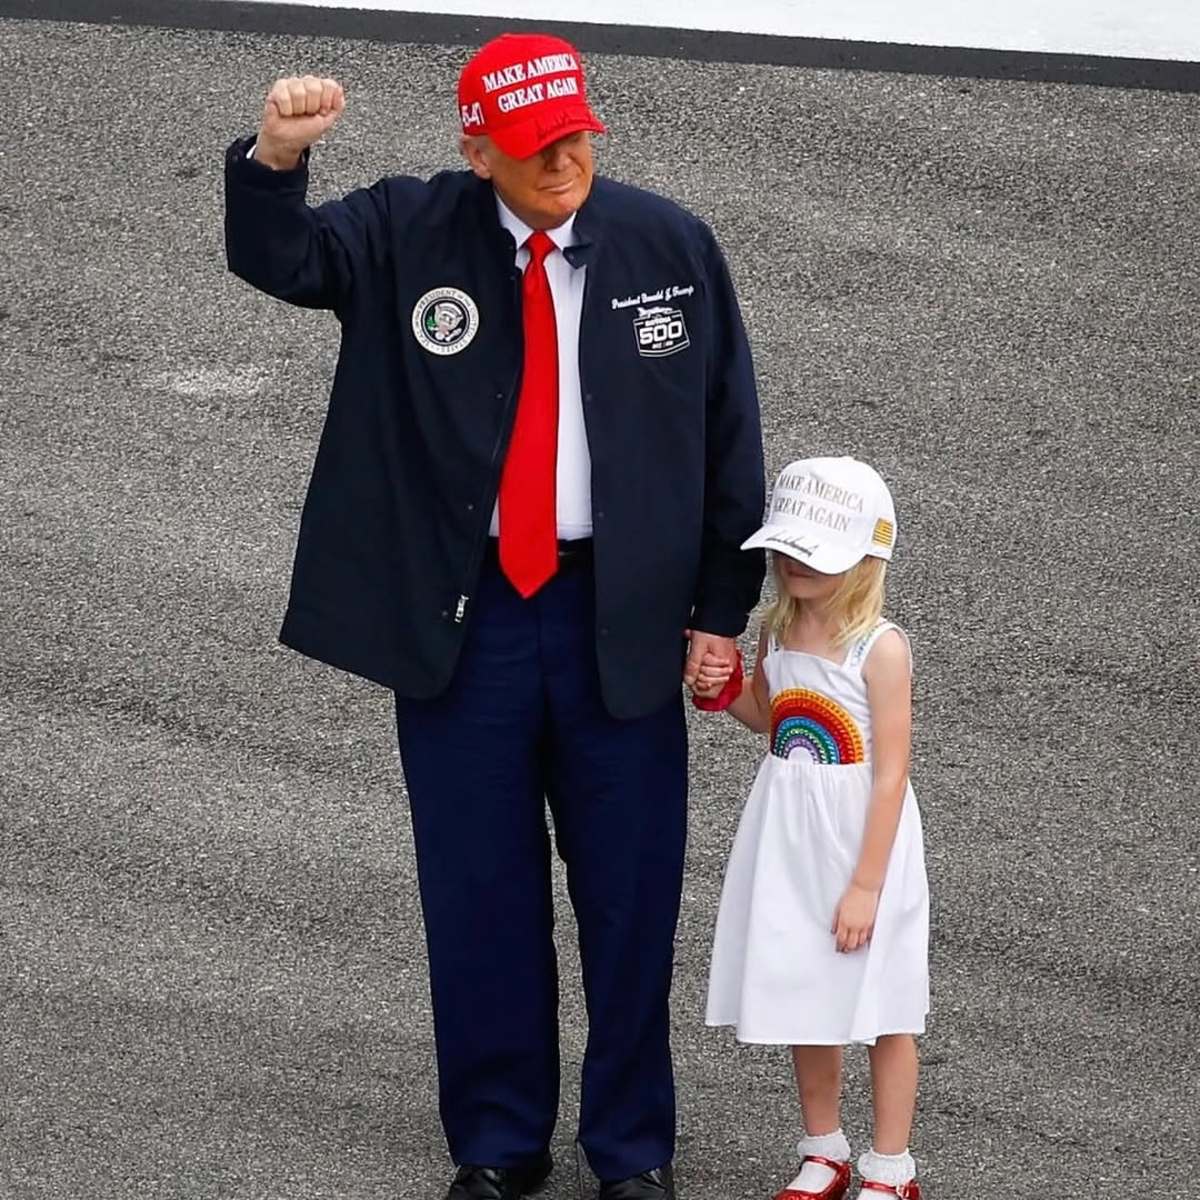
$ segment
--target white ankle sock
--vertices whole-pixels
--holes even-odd
[[[840,1162],[850,1161],[851,1149],[841,1128],[831,1133],[819,1136],[807,1136],[798,1141],[797,1154],[802,1158],[808,1155],[816,1155]],[[795,1190],[819,1192],[829,1185],[834,1176],[834,1170],[820,1163],[805,1162],[798,1176],[787,1186]]]
[[[896,1155],[882,1155],[873,1149],[861,1155],[858,1161],[858,1170],[861,1178],[898,1187],[912,1180],[916,1174],[916,1164],[908,1150]],[[880,1193],[868,1190],[859,1192],[863,1200],[878,1200]]]

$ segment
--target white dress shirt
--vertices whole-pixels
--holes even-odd
[[[563,541],[592,537],[591,486],[591,461],[584,420],[579,369],[579,337],[586,267],[572,267],[561,251],[575,243],[574,214],[563,225],[546,231],[556,247],[544,260],[554,308],[558,347],[559,413],[556,489],[558,535]],[[512,234],[517,244],[516,264],[523,272],[530,260],[530,253],[524,244],[533,230],[508,209],[497,193],[498,215],[502,226]],[[498,501],[491,522],[491,536],[499,536],[500,520]]]

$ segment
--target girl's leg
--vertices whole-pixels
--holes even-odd
[[[869,1049],[873,1093],[874,1133],[872,1150],[859,1158],[859,1170],[864,1180],[901,1187],[915,1178],[916,1166],[908,1148],[916,1097],[918,1061],[915,1039],[910,1035],[889,1035],[878,1038],[875,1046]],[[877,1194],[863,1192],[864,1196]]]
[[[840,1129],[840,1099],[842,1076],[842,1048],[838,1046],[793,1046],[792,1050],[793,1062],[805,1129],[809,1136],[820,1136]]]
[[[806,1136],[801,1139],[797,1149],[801,1159],[813,1155],[839,1163],[848,1163],[852,1152],[840,1126],[840,1101],[842,1070],[842,1048],[838,1046],[794,1046],[792,1053]],[[844,1196],[849,1177],[848,1167],[840,1184],[831,1192],[826,1192],[839,1176],[835,1170],[820,1162],[808,1161],[803,1163],[800,1173],[789,1186],[791,1190],[820,1195]]]
[[[908,1147],[916,1099],[918,1060],[915,1038],[910,1034],[881,1036],[869,1050],[873,1095],[874,1129],[874,1149],[881,1155],[895,1155],[905,1152]]]

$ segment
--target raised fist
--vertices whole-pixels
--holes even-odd
[[[335,123],[346,105],[342,86],[334,79],[305,76],[278,79],[267,94],[259,137],[254,152],[255,159],[278,169],[289,169],[295,166],[304,150],[321,138]]]

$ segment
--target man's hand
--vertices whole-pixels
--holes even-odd
[[[291,170],[297,165],[303,152],[322,137],[339,118],[345,106],[343,87],[334,79],[305,76],[278,79],[271,88],[266,99],[261,127],[254,151],[254,159],[276,170]]]
[[[705,699],[715,698],[721,691],[733,672],[737,656],[736,639],[695,631],[687,630],[684,635],[690,639],[689,653],[684,672],[684,683],[697,695]]]

